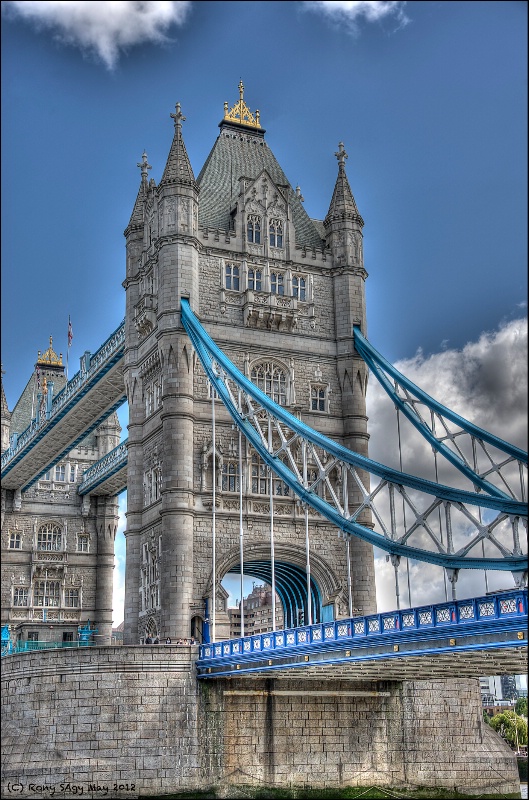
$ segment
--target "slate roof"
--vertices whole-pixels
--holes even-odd
[[[243,126],[223,123],[217,139],[197,179],[197,183],[200,189],[199,202],[199,226],[228,230],[230,226],[230,212],[237,200],[239,189],[239,177],[246,177],[255,180],[263,170],[267,171],[276,184],[284,190],[292,210],[293,221],[296,233],[296,244],[311,247],[323,248],[324,244],[319,227],[308,215],[263,136],[264,131],[254,131]]]

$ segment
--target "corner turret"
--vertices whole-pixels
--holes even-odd
[[[7,402],[3,386],[3,378],[0,379],[1,399],[1,451],[2,453],[9,448],[10,424],[11,418],[11,414],[9,411]],[[1,373],[2,377],[5,373],[4,371],[2,367]]]
[[[362,230],[364,222],[359,212],[349,184],[345,168],[345,160],[349,157],[345,151],[343,142],[339,142],[339,151],[335,154],[339,165],[337,178],[331,202],[324,223],[328,244],[332,250],[334,262],[337,266],[351,266],[363,268]]]

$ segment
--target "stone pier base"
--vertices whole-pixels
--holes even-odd
[[[2,797],[145,797],[210,788],[212,796],[233,797],[237,786],[278,789],[371,786],[416,789],[432,786],[465,794],[515,795],[519,790],[516,758],[506,744],[483,722],[478,679],[426,681],[388,681],[368,682],[261,679],[219,679],[197,683],[194,672],[196,648],[159,645],[88,648],[34,652],[3,658]]]

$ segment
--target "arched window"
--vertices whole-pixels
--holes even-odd
[[[261,244],[261,221],[260,216],[253,214],[249,214],[247,220],[247,238],[248,242],[257,244]]]
[[[60,527],[52,523],[47,523],[39,528],[37,535],[37,550],[42,551],[60,551],[62,547],[62,533]]]
[[[270,219],[269,224],[269,236],[270,246],[275,247],[281,248],[283,245],[283,224],[282,220],[278,219]]]
[[[275,402],[286,407],[287,395],[287,380],[285,372],[277,365],[272,362],[263,362],[253,366],[251,372],[251,380]]]

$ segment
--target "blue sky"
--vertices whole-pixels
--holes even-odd
[[[527,4],[523,2],[458,2],[366,3],[243,2],[147,3],[148,14],[139,19],[132,3],[112,4],[122,16],[111,15],[105,3],[26,3],[2,2],[2,359],[6,397],[11,409],[31,374],[38,350],[45,350],[51,333],[56,351],[66,353],[68,314],[72,320],[74,337],[70,354],[70,376],[86,348],[94,352],[124,317],[124,231],[141,181],[137,165],[145,148],[156,181],[161,177],[174,130],[170,114],[178,100],[186,117],[183,135],[196,176],[216,139],[224,101],[235,103],[241,77],[250,109],[259,108],[269,144],[293,186],[300,185],[309,216],[324,219],[338,171],[334,154],[339,141],[346,143],[348,178],[364,221],[369,337],[391,362],[413,359],[419,351],[430,366],[446,351],[456,352],[527,317]],[[507,340],[505,358],[512,359]]]

